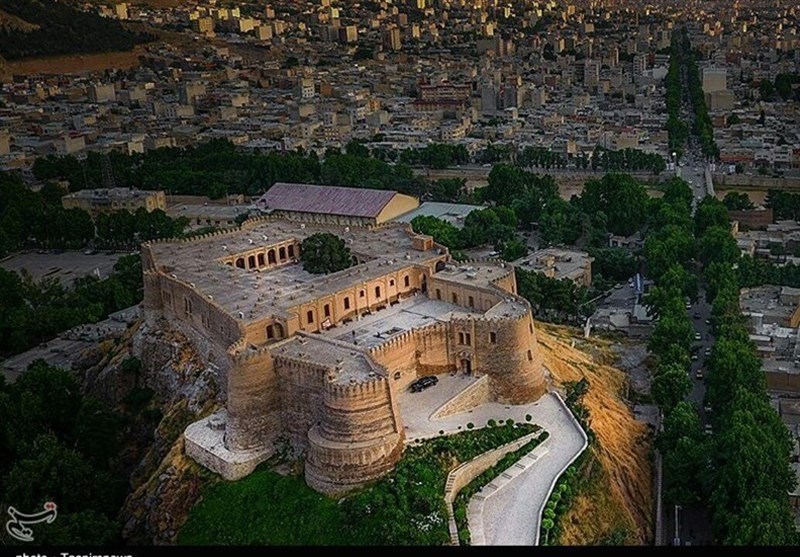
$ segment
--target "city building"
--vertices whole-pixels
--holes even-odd
[[[514,261],[513,264],[527,271],[533,271],[557,280],[568,279],[580,286],[591,286],[592,278],[591,265],[594,260],[588,253],[582,251],[553,247],[538,250],[533,253]]]
[[[389,190],[381,190],[300,184],[276,183],[255,202],[256,207],[264,212],[306,222],[351,225],[373,225],[387,222],[418,207],[419,199]]]
[[[157,209],[166,210],[166,200],[164,191],[144,191],[135,189],[118,187],[120,188],[85,190],[81,190],[62,196],[62,205],[65,209],[78,208],[88,212],[93,215],[123,210],[133,212],[143,207],[149,212]]]

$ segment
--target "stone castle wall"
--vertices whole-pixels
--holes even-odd
[[[325,389],[320,424],[309,431],[309,450],[306,461],[305,475],[307,483],[314,488],[327,494],[339,494],[378,478],[393,468],[402,453],[404,436],[388,379],[376,376],[372,381],[350,385],[328,384]]]
[[[186,334],[202,356],[217,364],[220,385],[227,391],[227,407],[224,441],[225,451],[253,454],[269,454],[278,437],[286,434],[297,451],[306,455],[306,478],[309,485],[325,493],[339,494],[383,475],[393,467],[402,454],[404,434],[395,396],[418,377],[460,370],[487,376],[474,391],[473,402],[488,399],[515,403],[532,401],[544,392],[544,378],[529,309],[507,317],[456,319],[401,333],[380,346],[365,350],[348,344],[347,349],[359,352],[376,368],[370,379],[341,384],[332,362],[300,360],[273,354],[272,349],[298,335],[319,330],[326,318],[332,325],[420,291],[426,285],[429,298],[455,303],[476,312],[484,312],[509,299],[517,300],[513,268],[497,266],[497,276],[487,288],[436,277],[434,267],[415,265],[339,292],[331,296],[296,306],[287,314],[242,324],[210,298],[199,293],[192,284],[177,279],[168,267],[157,268],[147,243],[142,248],[145,288],[144,307],[147,320],[162,319]],[[309,311],[313,312],[313,321],[306,319]]]

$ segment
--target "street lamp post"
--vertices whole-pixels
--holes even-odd
[[[674,509],[675,513],[675,534],[673,542],[673,545],[680,546],[681,542],[679,532],[679,512],[681,509],[681,505],[675,505]]]

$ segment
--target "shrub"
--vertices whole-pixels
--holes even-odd
[[[487,423],[488,426],[491,427],[495,427],[497,424],[495,420],[493,419],[489,419]]]
[[[466,429],[470,429],[470,430],[474,428],[474,424],[471,422],[469,422],[466,427],[468,428]]]
[[[530,414],[526,414],[525,419],[528,423],[529,422],[532,420],[532,416]]]

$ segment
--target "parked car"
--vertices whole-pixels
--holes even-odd
[[[703,376],[703,371],[702,369],[698,369],[695,374],[695,378],[699,380],[703,379],[704,375]]]
[[[434,376],[428,376],[417,379],[410,386],[410,390],[413,392],[420,392],[438,383],[438,378]]]
[[[700,333],[698,332],[696,332],[694,336],[694,339],[697,341],[701,340],[702,337]]]
[[[699,319],[701,316],[702,315],[698,312],[694,312],[693,316],[695,320],[696,319]]]

